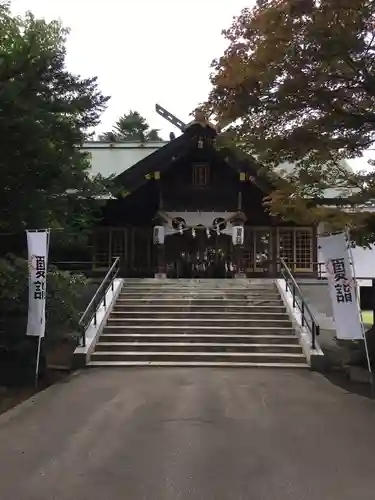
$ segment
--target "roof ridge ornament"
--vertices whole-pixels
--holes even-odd
[[[211,122],[207,119],[207,114],[200,108],[196,108],[194,112],[194,118],[190,123],[186,124],[181,120],[164,108],[158,104],[156,104],[155,107],[156,112],[165,119],[176,127],[183,132],[188,128],[194,125],[199,125],[203,127],[208,127],[218,132],[216,125]]]
[[[217,132],[216,126],[208,120],[207,115],[202,109],[198,108],[196,108],[194,112],[194,119],[186,125],[186,129],[187,128],[194,125],[199,125],[203,127],[207,127],[211,128]]]
[[[180,120],[174,115],[164,108],[158,104],[156,104],[155,107],[156,112],[161,116],[172,124],[177,128],[183,132],[184,132],[186,128],[186,124],[182,121]]]

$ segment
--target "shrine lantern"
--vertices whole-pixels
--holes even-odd
[[[153,241],[155,245],[162,245],[164,244],[165,236],[165,230],[164,226],[157,225],[159,226],[154,226],[153,235]]]
[[[243,245],[244,241],[244,227],[239,225],[237,225],[232,227],[232,241],[234,246],[236,246]]]

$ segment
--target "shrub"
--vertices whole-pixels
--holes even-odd
[[[61,271],[55,267],[49,267],[47,277],[46,332],[46,342],[53,341],[69,334],[74,334],[77,330],[78,321],[81,313],[82,297],[88,285],[88,281],[82,274],[74,274],[67,271]],[[24,337],[26,331],[28,304],[28,265],[26,260],[8,254],[7,258],[0,259],[0,336],[12,343]]]

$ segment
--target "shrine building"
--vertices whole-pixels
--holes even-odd
[[[118,198],[108,200],[102,210],[100,224],[93,236],[92,251],[95,268],[108,268],[114,257],[120,257],[122,277],[143,277],[166,276],[171,278],[226,277],[244,276],[251,277],[274,277],[278,276],[280,257],[286,260],[293,274],[314,277],[318,272],[317,226],[293,225],[269,214],[264,206],[264,199],[274,188],[270,180],[260,174],[255,161],[239,156],[231,148],[216,148],[217,131],[214,126],[205,120],[195,120],[188,124],[181,135],[168,142],[147,143],[143,145],[96,143],[88,143],[87,148],[91,152],[93,173],[112,174],[113,157],[117,157],[115,181],[121,193]]]

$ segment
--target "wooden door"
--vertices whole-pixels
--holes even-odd
[[[270,227],[245,227],[245,237],[243,254],[244,268],[247,274],[259,274],[268,275],[270,271],[270,267],[272,262],[272,233]]]

